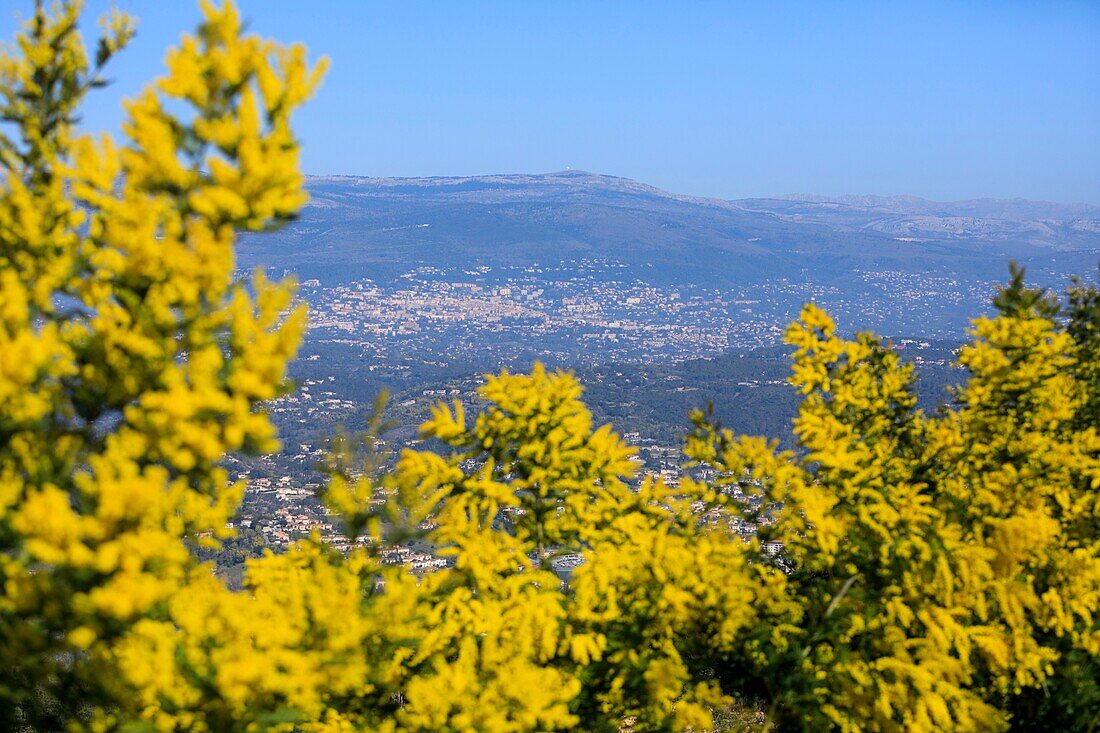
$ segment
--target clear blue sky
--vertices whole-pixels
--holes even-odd
[[[282,40],[300,40],[333,63],[319,96],[298,116],[306,172],[398,176],[554,171],[570,167],[634,178],[675,192],[730,198],[791,192],[911,194],[937,199],[1012,197],[1100,203],[1100,2],[720,2],[457,2],[326,0],[241,0],[241,8],[255,30]],[[163,50],[199,18],[196,4],[183,0],[116,0],[141,20],[133,48],[110,70],[117,84],[94,97],[85,117],[90,128],[117,126],[119,95],[132,95],[143,80],[160,71]],[[0,30],[8,38],[14,29],[11,10],[32,0],[4,0]],[[109,3],[91,0],[93,18]]]

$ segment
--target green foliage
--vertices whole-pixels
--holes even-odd
[[[267,543],[261,532],[249,527],[242,527],[237,529],[233,536],[223,540],[216,546],[212,546],[203,544],[195,546],[193,550],[200,561],[213,563],[220,569],[242,564],[249,559],[262,557],[267,549]]]

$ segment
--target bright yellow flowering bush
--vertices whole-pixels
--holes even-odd
[[[987,730],[1061,722],[1069,730],[1097,724],[1098,697],[1095,660],[1100,652],[1100,425],[1084,411],[1096,401],[1097,290],[1080,287],[1071,295],[1070,327],[1058,321],[1057,304],[1039,291],[1025,289],[1018,269],[996,300],[997,317],[977,319],[959,360],[970,375],[955,395],[956,405],[930,417],[915,409],[912,369],[875,337],[863,333],[851,342],[837,337],[832,319],[810,304],[786,335],[795,350],[792,383],[806,395],[793,426],[804,455],[777,454],[759,439],[734,436],[698,416],[686,452],[721,471],[721,482],[750,483],[782,507],[769,534],[782,542],[792,572],[785,589],[799,616],[765,631],[776,641],[757,668],[777,722],[812,729],[834,727],[846,730]]]
[[[736,436],[698,412],[684,448],[689,463],[676,485],[639,474],[632,450],[609,426],[595,427],[572,375],[544,371],[490,376],[479,393],[487,407],[470,417],[459,403],[436,407],[421,432],[443,450],[405,450],[392,466],[337,440],[322,498],[356,542],[344,553],[311,539],[249,563],[243,592],[230,592],[192,552],[195,543],[223,539],[242,492],[217,465],[228,451],[268,451],[277,443],[261,404],[280,393],[305,320],[287,285],[232,282],[234,233],[270,227],[294,215],[304,201],[290,116],[319,81],[303,52],[244,35],[234,7],[204,4],[204,25],[168,55],[168,74],[130,104],[122,141],[78,135],[73,127],[81,99],[132,33],[128,18],[112,15],[91,62],[75,30],[80,4],[63,2],[49,13],[40,6],[0,62],[0,162],[0,730],[325,731],[711,731],[713,710],[761,702],[770,726],[781,730],[965,731],[1096,726],[1100,697],[1100,290],[1077,283],[1064,310],[1016,273],[959,357],[969,376],[951,404],[933,416],[917,411],[912,368],[875,336],[841,339],[830,317],[811,304],[787,333],[795,352],[791,383],[805,395],[794,425],[799,451],[783,453],[763,438]],[[381,561],[385,547],[413,536],[431,545],[450,565],[420,578]],[[767,519],[760,538],[783,543],[779,556],[730,535],[730,521]],[[584,559],[564,583],[554,567],[567,554]]]
[[[119,677],[117,645],[130,633],[168,614],[197,569],[184,542],[206,534],[222,536],[242,491],[216,466],[227,450],[271,450],[275,431],[258,405],[279,394],[305,319],[303,309],[287,310],[291,290],[258,278],[248,285],[232,282],[234,232],[266,228],[294,215],[305,199],[289,117],[315,86],[319,73],[306,65],[303,51],[243,35],[234,8],[206,5],[203,27],[168,56],[168,73],[129,104],[122,140],[78,134],[74,127],[85,92],[102,84],[100,69],[133,35],[129,18],[117,13],[106,18],[94,58],[89,59],[76,28],[81,3],[64,1],[48,11],[41,3],[0,59],[0,330],[0,707],[5,726],[54,729],[113,695],[109,689]]]
[[[700,483],[675,491],[652,479],[632,491],[625,482],[636,473],[631,449],[607,428],[594,430],[574,378],[536,368],[532,374],[494,376],[481,390],[490,407],[467,426],[461,406],[438,408],[422,430],[456,449],[451,456],[407,449],[386,476],[337,472],[324,497],[334,509],[363,528],[365,543],[345,556],[309,539],[284,554],[250,562],[247,593],[231,594],[210,577],[196,577],[172,598],[165,618],[145,620],[113,647],[120,676],[116,697],[131,715],[163,729],[218,730],[240,729],[446,731],[619,730],[628,718],[637,730],[703,730],[710,726],[711,709],[730,700],[712,679],[714,668],[761,608],[782,600],[782,574],[763,584],[739,543],[696,522],[690,503],[721,500]],[[419,526],[427,526],[426,537],[454,566],[418,579],[400,567],[382,565],[376,550]],[[585,555],[566,590],[550,565],[564,551]],[[390,496],[386,503],[371,502],[378,490]],[[110,724],[115,711],[96,720]]]

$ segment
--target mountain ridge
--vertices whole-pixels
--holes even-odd
[[[282,269],[327,282],[376,277],[395,277],[416,267],[457,267],[538,266],[592,260],[618,263],[631,277],[671,284],[682,282],[719,286],[770,279],[809,280],[843,288],[861,273],[889,271],[919,273],[932,271],[968,279],[1001,278],[1009,259],[1017,259],[1053,276],[1091,271],[1100,257],[1100,210],[1097,218],[1023,218],[1041,212],[1042,202],[1009,205],[999,200],[952,205],[910,197],[858,197],[844,200],[806,201],[808,197],[726,200],[674,194],[627,178],[570,170],[552,173],[422,177],[312,176],[305,181],[312,198],[297,220],[276,233],[243,237],[238,253],[241,266]]]
[[[518,187],[526,185],[585,184],[589,187],[654,196],[667,199],[701,204],[756,209],[745,204],[768,201],[819,204],[838,204],[854,208],[873,209],[909,213],[941,213],[945,215],[959,215],[963,212],[970,212],[982,218],[1025,219],[1100,219],[1100,206],[1081,202],[1058,202],[1017,197],[1009,198],[985,197],[947,201],[934,200],[907,194],[892,195],[864,194],[831,196],[811,193],[796,193],[728,199],[677,193],[629,178],[574,169],[544,173],[508,173],[461,176],[411,176],[405,177],[369,176],[349,174],[306,176],[306,187],[337,183],[349,183],[356,187],[373,187],[382,191],[398,189],[433,189],[456,192],[472,184]],[[984,212],[997,209],[1013,213],[991,216]]]
[[[1066,203],[1020,198],[979,198],[950,201],[938,201],[910,195],[885,196],[872,194],[862,195],[825,196],[814,194],[785,194],[772,199],[817,204],[839,204],[856,208],[875,209],[905,213],[953,215],[971,214],[979,218],[995,218],[1011,220],[1050,219],[1058,220],[1077,219],[1100,219],[1100,205],[1073,202]]]
[[[306,182],[312,198],[299,217],[279,231],[241,237],[237,265],[298,276],[321,338],[353,342],[370,354],[423,360],[466,359],[479,355],[520,362],[531,356],[555,363],[588,362],[605,358],[661,360],[721,353],[725,348],[775,344],[806,301],[818,302],[849,328],[872,328],[880,333],[944,337],[959,333],[974,316],[986,311],[997,283],[1004,282],[1010,258],[1027,267],[1029,282],[1062,289],[1071,275],[1089,275],[1100,258],[1100,219],[992,219],[974,214],[1034,215],[1043,204],[965,203],[954,209],[910,197],[859,198],[844,202],[791,199],[716,200],[674,194],[625,178],[565,170],[559,173],[427,178],[313,177]]]

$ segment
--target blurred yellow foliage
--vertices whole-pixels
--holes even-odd
[[[273,226],[294,215],[305,199],[289,116],[318,83],[320,68],[307,66],[302,48],[285,48],[243,33],[234,7],[204,4],[205,21],[197,34],[170,54],[168,74],[130,103],[122,141],[79,134],[74,125],[85,93],[102,84],[101,68],[134,34],[130,18],[115,12],[101,22],[103,34],[91,60],[77,31],[81,3],[67,1],[48,8],[40,2],[12,46],[0,53],[0,112],[7,124],[0,136],[0,569],[0,708],[5,727],[62,728],[72,714],[102,704],[114,712],[115,687],[126,682],[117,660],[179,605],[210,573],[196,565],[185,542],[224,535],[244,487],[229,485],[218,463],[227,450],[272,450],[275,432],[258,404],[279,394],[305,322],[305,309],[290,307],[291,284],[275,285],[258,276],[250,283],[233,282],[234,233]],[[126,674],[141,673],[127,656]]]

